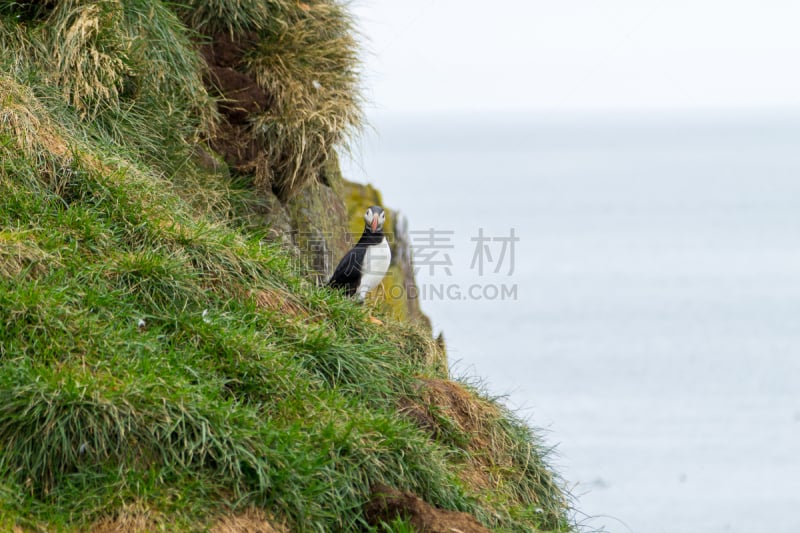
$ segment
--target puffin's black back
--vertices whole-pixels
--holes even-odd
[[[339,263],[327,285],[336,289],[344,289],[347,295],[351,297],[355,295],[361,280],[363,269],[362,267],[367,247],[373,245],[378,244],[384,239],[384,233],[380,230],[373,233],[367,227],[356,245],[349,251],[345,255]]]

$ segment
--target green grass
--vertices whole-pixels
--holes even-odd
[[[247,183],[202,168],[190,154],[210,119],[192,34],[167,2],[58,2],[51,12],[5,5],[0,16],[0,282],[0,527],[79,531],[110,518],[146,513],[154,529],[204,530],[220,516],[256,506],[297,531],[371,531],[361,511],[375,482],[410,491],[436,506],[469,512],[497,530],[568,530],[568,504],[546,462],[547,451],[530,428],[476,389],[459,385],[458,394],[476,406],[480,441],[471,440],[470,426],[446,401],[424,392],[427,384],[445,380],[438,348],[425,332],[310,284],[282,249],[263,240],[251,211],[259,196]],[[49,57],[44,51],[79,20],[92,29],[76,44],[66,40]],[[435,431],[402,411],[409,402],[426,405],[435,415]],[[207,2],[205,6],[269,6],[273,3]],[[387,531],[409,531],[400,519],[382,527]],[[385,317],[385,327],[367,322],[369,312]],[[118,60],[102,66],[91,62],[104,53]],[[495,488],[472,483],[478,470]]]
[[[381,522],[377,528],[375,529],[376,533],[416,533],[415,529],[408,520],[399,517],[389,523],[385,522]]]
[[[24,2],[0,2],[0,50],[6,70],[49,90],[47,96],[67,101],[79,118],[96,122],[95,134],[167,174],[176,174],[191,154],[191,143],[212,140],[219,132],[220,116],[203,78],[207,68],[197,46],[219,35],[256,37],[238,69],[253,79],[270,97],[270,107],[248,118],[249,126],[236,133],[240,143],[254,142],[260,153],[254,176],[259,185],[286,199],[318,180],[322,168],[334,155],[335,147],[344,148],[363,123],[357,42],[350,13],[340,2],[332,0],[190,0],[182,3],[153,0],[63,0],[47,5]]]

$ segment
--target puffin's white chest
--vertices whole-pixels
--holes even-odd
[[[391,251],[386,237],[378,244],[367,247],[365,253],[362,266],[362,274],[360,283],[357,292],[357,297],[359,301],[363,301],[369,291],[378,286],[388,270],[391,259]]]

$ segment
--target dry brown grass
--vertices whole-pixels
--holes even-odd
[[[273,520],[261,509],[251,507],[237,513],[225,515],[219,518],[215,521],[210,529],[210,533],[290,533],[289,529]]]
[[[289,317],[307,317],[309,313],[308,309],[303,305],[297,297],[285,290],[277,288],[260,288],[256,290],[249,291],[249,296],[253,299],[259,308],[273,311],[281,313]]]
[[[126,506],[112,515],[104,517],[94,522],[87,529],[89,533],[146,533],[179,531],[183,528],[170,521],[169,517],[140,503],[135,503]],[[253,507],[249,507],[237,512],[231,512],[210,518],[207,525],[197,525],[193,530],[206,530],[212,533],[291,533],[289,529],[267,515],[263,510]]]
[[[70,157],[71,151],[65,137],[57,132],[57,128],[49,119],[49,115],[44,107],[32,93],[30,89],[21,85],[3,72],[0,76],[0,100],[4,104],[0,108],[0,129],[9,134],[17,148],[32,155],[43,152],[61,158],[66,159]]]
[[[7,278],[17,277],[24,272],[29,277],[37,277],[45,274],[51,270],[60,266],[59,258],[55,255],[44,251],[31,241],[32,235],[26,231],[0,230],[0,276]]]
[[[443,432],[455,430],[460,434],[467,437],[466,449],[469,453],[465,467],[461,473],[462,479],[475,489],[486,490],[496,483],[491,474],[495,467],[509,462],[508,457],[504,457],[503,451],[497,439],[494,423],[502,415],[496,405],[477,397],[462,385],[453,381],[431,378],[420,378],[418,389],[419,401],[404,399],[403,412],[423,428],[431,432],[433,436],[439,438],[443,436]],[[453,424],[451,428],[444,428],[442,422]]]
[[[159,531],[170,531],[165,516],[141,504],[135,503],[124,507],[114,514],[110,516],[104,517],[90,525],[88,529],[89,533],[151,533]]]
[[[536,447],[529,436],[518,433],[520,427],[509,423],[508,413],[494,401],[482,397],[460,383],[442,379],[419,378],[416,399],[405,398],[401,405],[402,412],[420,427],[430,432],[433,438],[440,440],[457,440],[466,452],[459,474],[462,481],[476,493],[491,499],[500,494],[523,505],[534,505],[541,508],[548,514],[553,513],[553,519],[558,521],[558,509],[566,508],[567,502],[551,472],[543,461],[547,451]]]
[[[60,87],[65,98],[84,116],[94,116],[102,105],[117,105],[126,76],[130,75],[130,71],[126,66],[127,55],[133,44],[120,24],[122,5],[120,0],[102,0],[94,2],[78,2],[62,1],[56,11],[51,28],[53,37],[58,39],[59,46],[55,46],[52,51],[52,64],[56,67],[49,72],[54,82]]]
[[[285,197],[314,181],[332,153],[334,147],[346,142],[349,136],[359,128],[363,119],[360,108],[360,92],[358,84],[358,47],[353,35],[351,20],[344,8],[336,2],[317,2],[301,10],[302,14],[283,31],[278,32],[260,45],[258,51],[249,59],[248,68],[257,81],[275,99],[275,105],[256,120],[254,127],[263,137],[279,195]]]

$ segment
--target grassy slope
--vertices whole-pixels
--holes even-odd
[[[258,507],[298,531],[367,529],[362,512],[371,484],[378,482],[412,491],[436,506],[469,511],[494,528],[514,530],[564,529],[565,500],[543,460],[546,454],[529,428],[489,399],[464,386],[452,385],[435,372],[436,344],[412,326],[387,319],[385,328],[367,323],[365,309],[305,282],[281,249],[263,242],[261,229],[247,223],[256,194],[199,168],[190,156],[191,133],[202,131],[207,120],[197,58],[179,30],[168,33],[150,49],[128,49],[119,70],[140,80],[173,69],[184,74],[134,92],[121,80],[118,95],[67,88],[56,71],[42,71],[46,58],[31,51],[30,42],[50,31],[2,14],[3,65],[0,77],[0,510],[0,526],[76,530],[134,511],[146,517],[144,529],[202,529],[233,509]],[[125,4],[126,31],[152,20],[180,30],[180,22],[161,2],[141,1]],[[165,140],[160,128],[183,133]],[[97,2],[103,9],[121,3]]]

